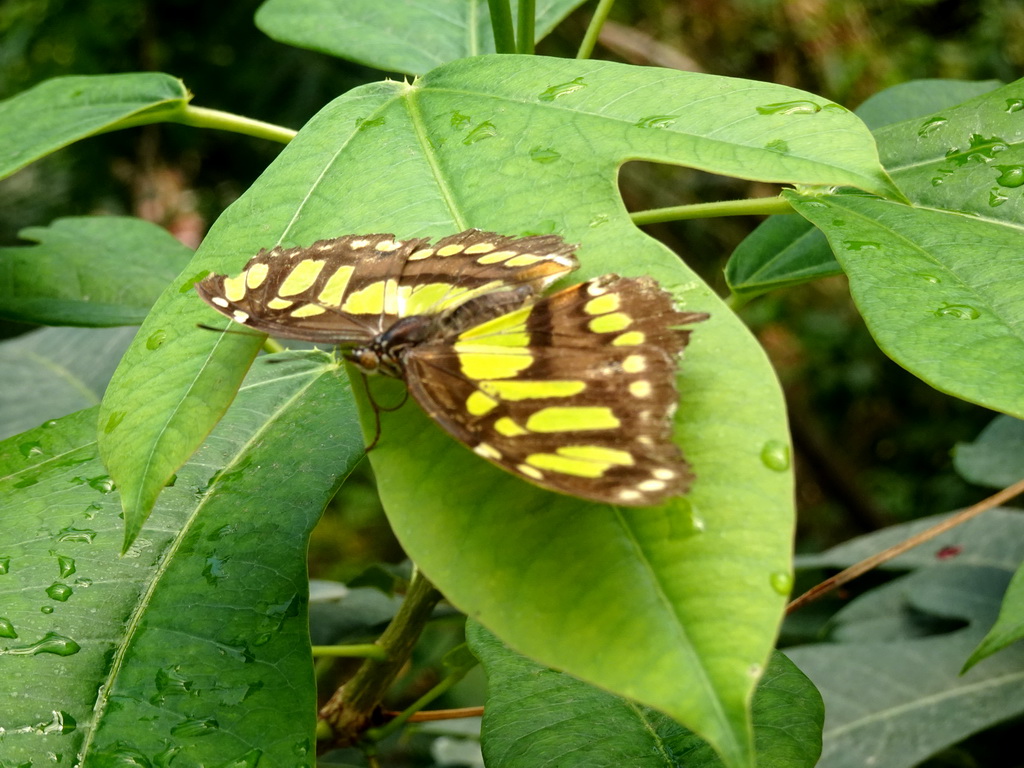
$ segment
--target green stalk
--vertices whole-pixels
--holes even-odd
[[[508,54],[516,52],[512,15],[509,0],[488,0],[489,7],[496,52]]]
[[[312,646],[312,656],[317,657],[349,657],[373,659],[379,661],[387,660],[387,652],[380,646],[374,643],[360,644],[329,646]]]
[[[318,739],[329,730],[331,743],[338,746],[347,746],[358,742],[371,722],[384,695],[411,656],[413,648],[441,595],[425,577],[416,569],[401,607],[376,643],[384,652],[385,660],[366,659],[351,679],[333,695],[320,711],[320,718],[329,728],[318,727]]]
[[[217,110],[186,105],[181,111],[169,117],[169,121],[191,126],[224,130],[252,136],[282,143],[288,143],[296,135],[296,131],[264,122]]]
[[[592,18],[582,41],[576,57],[578,59],[587,59],[591,56],[599,35],[601,29],[608,17],[614,4],[615,0],[599,0],[597,7]]]
[[[517,42],[517,52],[521,54],[533,54],[535,46],[534,34],[535,30],[535,0],[519,0],[518,11]]]
[[[634,224],[638,226],[662,222],[726,216],[786,214],[793,212],[790,202],[781,197],[757,198],[675,206],[631,213],[630,217]]]

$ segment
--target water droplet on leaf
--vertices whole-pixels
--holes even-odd
[[[497,130],[493,123],[489,121],[484,121],[471,130],[463,140],[463,145],[470,145],[497,135]]]
[[[53,583],[45,591],[48,596],[52,599],[61,602],[65,602],[72,596],[73,592],[71,587],[62,583]]]
[[[88,543],[92,543],[98,532],[90,529],[78,529],[71,526],[67,526],[56,534],[57,541],[65,542]]]
[[[944,117],[932,117],[924,122],[920,127],[918,131],[918,136],[923,138],[935,132],[942,127],[948,124],[948,119]]]
[[[821,106],[809,100],[794,100],[792,101],[782,102],[769,104],[756,107],[756,111],[760,114],[765,115],[772,115],[781,114],[785,115],[796,114],[813,114],[821,111]]]
[[[669,127],[678,119],[678,115],[651,115],[639,119],[635,124],[636,127],[645,128],[650,128],[663,129]]]
[[[761,460],[764,465],[771,470],[781,472],[790,468],[790,453],[789,446],[784,442],[777,440],[769,440],[763,445],[760,455]]]
[[[71,639],[53,632],[49,632],[41,639],[35,643],[25,646],[4,649],[0,649],[0,655],[35,655],[47,653],[63,656],[69,656],[75,654],[81,649],[80,645]]]
[[[552,148],[548,147],[546,148],[538,146],[530,150],[530,157],[535,162],[545,164],[554,162],[561,158],[561,154]]]
[[[0,616],[0,638],[17,638],[18,635],[12,623],[9,619]]]
[[[782,572],[776,572],[771,574],[770,579],[771,586],[774,591],[783,596],[788,595],[792,589],[793,585],[793,578],[790,573]]]
[[[977,319],[981,313],[975,308],[968,305],[958,304],[945,304],[933,313],[939,317],[947,317],[956,319],[969,320]]]
[[[1020,165],[999,165],[994,167],[1001,172],[996,181],[999,185],[1009,188],[1017,188],[1024,185],[1024,166]]]
[[[538,95],[538,99],[542,101],[550,102],[556,99],[578,91],[587,87],[582,76],[575,78],[570,82],[553,85]]]

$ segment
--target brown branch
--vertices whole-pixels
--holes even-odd
[[[928,541],[992,508],[1000,505],[1024,492],[1024,479],[1016,483],[928,529],[878,553],[844,570],[812,588],[791,602],[787,607],[787,615],[827,593],[917,546]]]

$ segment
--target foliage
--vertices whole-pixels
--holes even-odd
[[[335,681],[354,680],[334,701],[381,700],[391,679],[373,679],[382,654],[398,673],[421,632],[420,655],[452,607],[430,610],[438,594],[473,619],[466,634],[491,684],[481,738],[488,766],[635,764],[653,749],[657,765],[814,765],[825,706],[823,765],[912,765],[965,736],[1019,713],[1020,553],[999,546],[1015,539],[1020,514],[1007,509],[964,526],[938,550],[957,556],[896,561],[911,573],[864,594],[835,617],[829,641],[790,650],[791,663],[772,649],[792,579],[793,477],[783,395],[763,350],[733,310],[759,296],[843,271],[854,301],[882,351],[935,389],[1007,414],[957,457],[968,479],[1001,487],[1022,476],[1006,452],[1020,441],[1022,367],[1019,230],[1022,220],[1024,84],[913,82],[874,97],[856,115],[826,98],[783,85],[611,62],[524,55],[576,5],[490,2],[378,4],[268,0],[255,19],[268,36],[418,79],[376,81],[344,91],[297,132],[192,104],[191,84],[157,72],[53,77],[0,103],[1,172],[7,175],[100,134],[168,123],[230,131],[288,145],[216,222],[193,256],[157,227],[135,218],[68,218],[22,232],[39,245],[0,249],[0,315],[15,322],[60,325],[5,343],[0,486],[9,500],[0,523],[0,674],[22,692],[0,734],[0,764],[115,765],[311,765],[316,747],[358,738],[361,752],[334,752],[323,763],[378,761],[403,750],[372,706],[350,733],[328,717],[315,732],[316,683],[309,654],[304,554],[311,527],[362,458],[363,440],[382,434],[370,457],[387,520],[417,569],[411,574],[373,571],[361,583],[411,596],[358,602],[354,588],[339,604],[314,610],[330,654],[374,657],[359,668],[317,666],[326,699]],[[624,510],[551,494],[503,474],[455,444],[410,404],[376,414],[330,354],[294,351],[257,357],[263,337],[232,331],[191,289],[209,270],[234,274],[260,247],[302,245],[351,231],[434,237],[470,227],[520,234],[558,233],[580,244],[581,274],[653,275],[685,308],[712,314],[695,333],[681,372],[676,434],[698,476],[692,494],[653,509]],[[790,188],[783,196],[640,214],[648,222],[713,214],[774,213],[735,253],[724,272],[732,294],[727,303],[666,247],[637,230],[616,185],[622,163],[637,159]],[[896,527],[800,563],[804,567],[842,567],[911,532]],[[468,669],[462,656],[439,681],[403,680],[390,696],[418,708],[455,685]],[[134,322],[142,326],[125,352],[122,336],[76,336]],[[373,382],[375,403],[401,403],[395,382]],[[887,740],[894,724],[914,737],[912,749]],[[609,4],[602,2],[583,44],[586,54]]]

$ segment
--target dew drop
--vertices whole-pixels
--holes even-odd
[[[226,560],[215,557],[208,557],[202,572],[202,575],[210,586],[216,585],[226,577],[224,567]]]
[[[497,130],[493,123],[489,121],[484,121],[479,124],[468,133],[462,143],[465,145],[470,145],[489,138],[497,136]]]
[[[73,595],[73,589],[69,586],[65,584],[57,582],[50,585],[45,591],[50,598],[59,602],[65,602]]]
[[[51,722],[44,724],[40,724],[38,732],[44,734],[67,734],[77,729],[77,722],[73,716],[66,712],[53,710]]]
[[[996,183],[1004,187],[1011,188],[1017,188],[1024,185],[1024,166],[1020,165],[999,165],[994,167],[1000,171],[1000,175],[996,178]]]
[[[1010,148],[1006,141],[998,137],[985,137],[980,134],[972,134],[969,139],[969,145],[967,149],[963,150],[957,147],[951,148],[944,156],[955,165],[962,166],[971,161],[975,162],[986,163],[993,159],[995,155]]]
[[[109,416],[103,429],[105,434],[110,434],[122,422],[126,415],[127,411],[114,411]]]
[[[468,126],[471,122],[471,117],[454,109],[451,113],[450,123],[453,128],[458,129],[462,129]]]
[[[781,114],[785,115],[794,114],[813,114],[821,111],[822,107],[814,102],[807,100],[795,100],[791,101],[768,104],[756,107],[756,111],[760,114],[765,115],[772,115]]]
[[[92,543],[98,532],[90,529],[78,529],[71,526],[67,526],[59,531],[56,535],[57,540],[63,542],[88,543]]]
[[[23,457],[30,458],[37,456],[42,455],[43,451],[41,445],[38,441],[31,441],[19,445],[19,450]]]
[[[933,274],[921,272],[917,272],[919,273],[914,273],[914,276],[920,279],[929,284],[938,285],[936,284],[941,284],[941,279]]]
[[[538,99],[542,101],[549,102],[583,89],[587,87],[582,76],[575,78],[569,82],[553,85],[538,95]]]
[[[588,227],[594,228],[608,223],[610,218],[608,214],[598,214],[591,219],[588,223]]]
[[[922,138],[932,134],[942,127],[948,124],[948,119],[944,117],[934,117],[925,121],[918,130],[918,136]]]
[[[115,486],[109,475],[102,475],[89,479],[87,482],[89,486],[105,494],[114,491]]]
[[[639,119],[635,124],[636,127],[645,128],[650,128],[663,129],[669,127],[678,119],[678,115],[651,115]]]
[[[59,555],[57,558],[60,578],[66,578],[76,572],[76,564],[74,558]]]
[[[155,683],[157,691],[149,700],[152,705],[159,706],[170,696],[188,696],[192,691],[193,683],[182,674],[180,666],[176,665],[158,669],[155,675]]]
[[[871,241],[851,240],[843,242],[844,246],[849,250],[855,251],[868,250],[874,250],[880,247],[879,243]]]
[[[13,487],[17,489],[29,487],[38,483],[39,481],[39,475],[31,475],[23,478],[14,483]]]
[[[1024,110],[1024,99],[1018,98],[1011,99],[1006,99],[1005,102],[1006,105],[1005,110],[1007,113],[1012,114]]]
[[[785,154],[789,152],[789,146],[787,142],[781,139],[776,139],[765,143],[764,149],[781,154]]]
[[[790,450],[787,444],[778,440],[769,440],[763,446],[760,455],[762,463],[769,469],[779,472],[786,471],[790,466]]]
[[[79,578],[74,581],[76,586],[84,587],[87,588],[93,584],[92,579],[86,578]]]
[[[40,607],[40,612],[44,614],[51,614],[54,612],[54,608],[49,605],[44,605]]]
[[[770,583],[773,590],[780,595],[785,596],[791,592],[793,585],[793,578],[791,574],[786,572],[776,572],[771,574],[770,579]]]
[[[158,349],[164,344],[167,338],[167,333],[163,330],[157,330],[148,337],[146,341],[146,348],[151,351]]]
[[[956,319],[969,320],[977,319],[981,313],[975,308],[968,305],[956,304],[945,304],[933,313],[939,317],[948,317]]]
[[[537,146],[530,150],[530,157],[535,162],[545,164],[555,162],[561,158],[561,154],[552,148],[548,147],[546,148]]]
[[[44,653],[49,653],[61,656],[68,656],[76,654],[81,648],[74,640],[50,631],[41,639],[35,643],[25,646],[4,649],[0,649],[0,655],[36,655]]]
[[[48,429],[58,426],[58,420],[52,420],[45,421],[41,426]]]
[[[103,506],[99,503],[93,502],[84,510],[84,515],[87,520],[91,520],[95,518],[96,513],[102,510]]]
[[[219,764],[218,768],[256,768],[262,756],[263,752],[256,748],[254,748],[239,757],[226,763]]]
[[[0,557],[0,576],[9,573],[11,559],[9,556]]]
[[[832,220],[831,225],[837,227],[841,227],[846,225],[845,219],[837,218]]]
[[[1005,203],[1009,199],[1007,195],[1003,193],[997,188],[991,188],[989,195],[988,203],[990,207],[998,207]]]
[[[201,719],[188,719],[171,728],[171,734],[180,737],[196,737],[210,735],[216,731],[219,727],[218,723],[214,718]]]
[[[355,121],[357,126],[360,131],[366,130],[374,127],[378,127],[386,123],[386,118],[382,115],[377,117],[368,119],[364,118],[359,118]]]
[[[0,638],[17,638],[18,635],[11,621],[4,617],[0,617]]]

